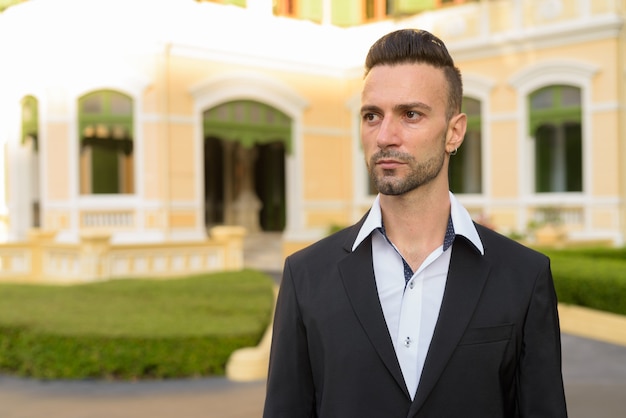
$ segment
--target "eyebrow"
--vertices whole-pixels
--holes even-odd
[[[422,102],[412,102],[410,103],[394,105],[393,110],[397,112],[401,112],[410,110],[415,109],[420,109],[428,112],[432,111],[432,107]]]
[[[403,103],[394,105],[393,110],[395,112],[403,112],[415,109],[420,109],[428,112],[432,111],[432,107],[422,102],[413,102],[409,103]],[[377,106],[373,105],[363,105],[360,111],[361,113],[376,112],[380,113],[382,109]]]
[[[373,112],[380,113],[381,109],[377,106],[371,105],[365,105],[361,107],[360,112],[361,114],[365,113],[369,113]]]

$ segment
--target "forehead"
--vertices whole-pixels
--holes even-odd
[[[373,67],[365,78],[362,93],[362,104],[382,106],[388,104],[392,106],[399,103],[422,102],[435,109],[441,107],[445,108],[447,101],[447,82],[442,69],[434,67],[428,64],[418,63],[390,65],[381,65]]]

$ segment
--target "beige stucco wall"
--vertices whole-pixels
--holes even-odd
[[[75,147],[70,147],[69,128],[66,123],[60,122],[56,123],[50,122],[46,128],[47,141],[44,149],[46,153],[42,156],[47,167],[48,175],[44,176],[50,200],[67,200],[70,196],[70,176],[69,171],[71,166],[70,163],[68,150]]]
[[[617,111],[601,112],[594,114],[593,120],[592,141],[592,185],[593,195],[597,197],[616,196],[619,194],[619,185],[620,179],[618,175],[620,162],[618,157],[620,148],[617,134],[618,130]]]
[[[167,148],[169,159],[171,177],[170,180],[170,198],[175,201],[182,200],[193,200],[196,196],[198,192],[195,186],[197,176],[201,175],[196,164],[196,150],[194,146],[193,127],[189,125],[171,123],[169,127],[169,135]]]
[[[305,199],[310,201],[329,200],[350,200],[353,195],[351,177],[351,138],[317,135],[307,135],[303,142],[303,154],[305,158],[304,167],[304,177],[309,180],[303,185]]]
[[[165,156],[164,135],[161,133],[165,131],[164,123],[160,122],[145,122],[143,126],[144,142],[142,155],[136,155],[136,158],[142,159],[144,170],[143,176],[144,182],[143,187],[145,199],[153,200],[162,198],[163,189],[162,186],[165,180],[165,171],[160,169],[164,162]]]
[[[491,159],[487,162],[492,168],[494,174],[489,185],[489,190],[494,198],[510,198],[519,195],[518,176],[526,175],[524,167],[518,167],[517,151],[519,138],[517,136],[517,123],[512,121],[493,122],[490,128],[492,132],[491,151]]]

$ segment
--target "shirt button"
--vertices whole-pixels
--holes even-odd
[[[406,338],[403,344],[404,344],[405,347],[409,348],[412,342],[413,341],[409,338],[411,337],[406,337]]]
[[[414,288],[414,281],[410,281],[409,284],[409,288],[412,289]]]

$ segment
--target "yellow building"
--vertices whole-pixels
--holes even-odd
[[[359,144],[359,98],[365,56],[370,45],[382,35],[397,28],[412,27],[429,30],[444,39],[463,74],[470,127],[465,143],[451,163],[451,188],[479,222],[487,222],[502,233],[532,238],[537,227],[557,220],[569,241],[623,243],[626,232],[626,43],[624,25],[626,6],[624,0],[341,1],[318,0],[288,1],[253,0],[216,3],[187,0],[51,0],[20,3],[0,13],[0,136],[5,164],[0,185],[0,220],[4,241],[24,240],[33,227],[56,231],[58,242],[75,242],[85,232],[107,230],[113,244],[202,241],[212,225],[240,225],[250,232],[281,231],[285,254],[326,234],[332,226],[348,225],[360,218],[373,199]]]

